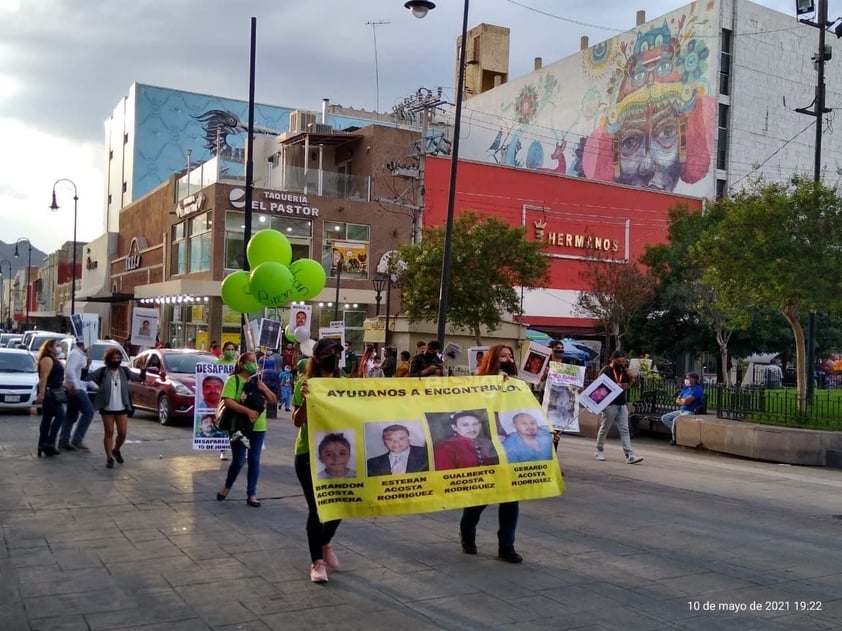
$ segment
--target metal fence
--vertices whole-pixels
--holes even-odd
[[[798,407],[797,390],[793,388],[768,388],[760,386],[746,387],[727,387],[717,384],[702,386],[707,400],[708,413],[715,413],[718,418],[784,426],[832,430],[842,430],[842,393],[837,390],[816,390],[804,413],[800,412]],[[628,392],[628,401],[638,400],[645,391],[664,391],[671,396],[681,391],[682,385],[678,380],[654,379],[638,379]]]

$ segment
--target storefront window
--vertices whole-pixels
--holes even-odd
[[[174,274],[187,274],[186,242],[185,235],[185,221],[172,226],[172,251],[171,268]]]
[[[190,238],[190,272],[195,272],[209,270],[211,267],[211,245],[212,241],[211,236],[212,221],[210,218],[210,213],[203,213],[203,214],[189,220]]]
[[[263,214],[253,214],[253,232],[268,228],[278,230],[287,236],[292,246],[292,260],[311,257],[310,248],[312,232],[312,221],[271,216]],[[243,264],[244,234],[244,213],[228,211],[226,215],[225,226],[225,267],[229,270],[242,269]]]
[[[336,277],[339,273],[341,264],[341,275],[348,278],[368,279],[370,229],[368,225],[344,223],[340,222],[325,222],[324,239],[322,250],[322,264],[327,274],[331,277]]]

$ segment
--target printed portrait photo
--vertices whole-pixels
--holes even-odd
[[[537,408],[508,412],[498,413],[498,426],[503,433],[502,442],[506,460],[510,463],[515,463],[551,459],[554,453],[553,446],[553,439],[549,424],[542,409]]]
[[[492,441],[486,409],[477,409],[445,413],[427,413],[426,417],[434,445],[435,470],[444,470],[476,467],[499,464],[499,457]]]
[[[415,420],[405,421],[373,422],[364,424],[367,476],[397,475],[429,471],[429,457],[423,421]]]
[[[197,411],[211,414],[215,412],[222,398],[222,393],[227,375],[223,374],[203,373],[198,373],[196,381],[196,407]]]
[[[352,478],[357,478],[355,462],[355,432],[351,429],[332,432],[319,432],[314,436],[316,445],[318,468],[317,479],[322,480]]]

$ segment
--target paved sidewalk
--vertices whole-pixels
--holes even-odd
[[[480,525],[478,557],[462,555],[458,541],[458,512],[344,521],[334,543],[343,566],[326,585],[310,584],[304,531],[305,507],[292,466],[293,429],[286,413],[270,421],[258,493],[264,504],[259,510],[245,505],[245,471],[226,502],[214,500],[227,466],[215,453],[191,452],[189,427],[162,427],[147,415],[130,420],[124,465],[108,470],[101,449],[102,427],[97,416],[87,438],[92,454],[68,453],[52,458],[35,458],[38,418],[0,415],[0,627],[1,631],[267,629],[479,630],[552,629],[836,629],[842,619],[842,507],[842,472],[778,467],[671,448],[660,442],[635,441],[636,451],[647,459],[637,467],[621,463],[619,444],[607,445],[608,462],[594,462],[592,440],[564,437],[561,454],[569,491],[564,497],[522,503],[517,548],[527,559],[519,567],[496,561],[496,509],[488,508]],[[717,610],[723,604],[747,611]]]

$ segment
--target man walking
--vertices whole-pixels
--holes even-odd
[[[621,443],[624,451],[626,463],[631,464],[637,464],[643,461],[643,457],[637,456],[633,453],[628,423],[628,409],[626,405],[626,391],[632,383],[632,378],[628,370],[628,363],[625,352],[619,349],[613,353],[610,363],[601,373],[607,376],[621,386],[622,390],[603,411],[600,425],[597,437],[595,459],[599,461],[605,461],[604,446],[606,436],[615,422],[619,430]]]
[[[65,369],[65,382],[68,399],[66,418],[61,428],[59,438],[59,448],[69,451],[90,451],[83,441],[92,419],[94,411],[87,393],[87,385],[82,379],[82,372],[89,366],[90,362],[83,338],[78,338],[67,359]],[[71,436],[74,422],[76,426]]]

